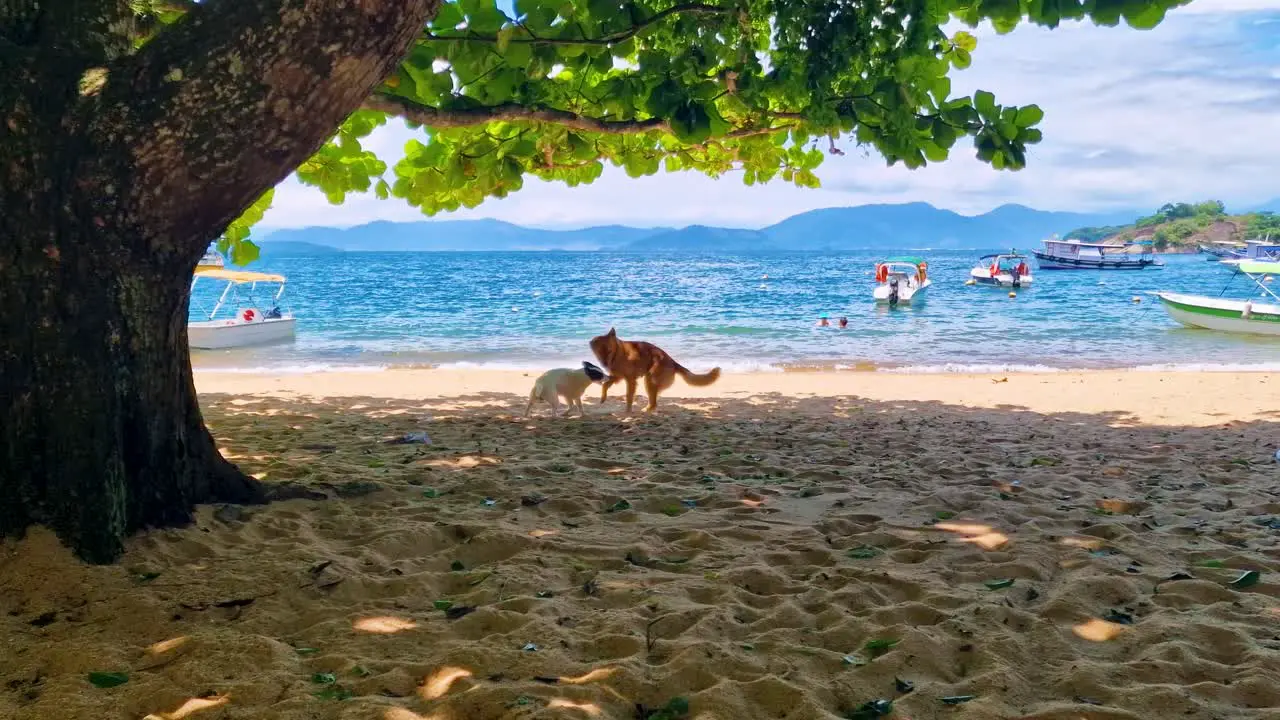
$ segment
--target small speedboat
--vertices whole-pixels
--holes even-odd
[[[286,279],[281,275],[210,268],[195,271],[192,283],[193,291],[201,278],[226,283],[211,311],[205,315],[205,320],[188,322],[188,339],[190,347],[200,349],[223,349],[292,341],[295,335],[295,319],[292,313],[282,312],[279,303]],[[261,304],[257,292],[259,285],[279,285],[278,290],[268,293]],[[221,310],[234,303],[236,310],[234,315],[218,317]]]
[[[1013,252],[983,256],[971,270],[969,275],[975,284],[1018,288],[1031,285],[1033,278],[1026,256]]]
[[[922,293],[932,284],[927,275],[927,263],[920,258],[908,257],[889,259],[876,264],[875,272],[876,286],[873,291],[873,298],[878,303],[885,303],[892,306],[923,300]]]
[[[1156,293],[1170,317],[1185,326],[1234,333],[1258,335],[1280,336],[1280,301],[1280,297],[1265,284],[1271,279],[1272,266],[1280,263],[1260,261],[1241,261],[1238,267],[1241,273],[1249,277],[1262,292],[1262,297],[1272,302],[1255,302],[1251,299],[1244,300],[1166,292]]]

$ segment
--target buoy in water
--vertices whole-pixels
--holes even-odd
[[[519,312],[519,307],[517,306],[512,306],[511,308],[511,312]]]
[[[1015,298],[1017,297],[1017,293],[1015,291],[1011,291],[1007,294],[1009,298]]]
[[[768,275],[767,273],[762,275],[761,279],[766,280],[770,277]]]
[[[1140,296],[1133,296],[1132,299],[1131,299],[1133,303],[1141,303],[1142,299]]]
[[[1272,282],[1273,280],[1273,276],[1268,275],[1263,278],[1263,282],[1268,283]]]
[[[976,285],[976,280],[972,279],[968,279],[964,284],[968,286]]]

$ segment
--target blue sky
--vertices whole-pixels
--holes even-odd
[[[880,157],[853,150],[843,157],[830,157],[819,170],[823,189],[805,190],[779,183],[748,188],[734,174],[717,181],[687,172],[634,179],[611,167],[593,186],[576,188],[533,180],[513,196],[439,219],[492,217],[531,226],[574,227],[611,223],[675,226],[700,223],[736,227],[761,227],[809,209],[870,203],[923,201],[965,213],[980,213],[1010,201],[1042,209],[1079,210],[1152,209],[1166,202],[1221,198],[1232,208],[1244,208],[1280,196],[1280,0],[1195,0],[1149,32],[1075,24],[1049,31],[1027,26],[1002,37],[982,28],[972,68],[952,75],[956,94],[988,89],[1004,104],[1038,103],[1045,111],[1044,141],[1030,150],[1028,168],[1016,173],[994,171],[974,160],[970,146],[958,144],[948,162],[916,171],[886,167]],[[414,221],[424,216],[400,201],[353,195],[341,206],[329,205],[323,195],[290,179],[277,190],[275,206],[263,221],[267,227],[346,226],[377,220]],[[366,143],[392,165],[413,132],[393,120]]]

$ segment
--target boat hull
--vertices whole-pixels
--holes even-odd
[[[1050,256],[1040,251],[1033,251],[1039,269],[1044,270],[1140,270],[1148,267],[1161,265],[1156,260],[1149,258],[1121,259],[1079,259]]]
[[[292,341],[295,336],[295,320],[292,316],[247,323],[236,320],[192,322],[188,326],[189,346],[196,349],[225,349],[279,343]]]
[[[1011,273],[1000,273],[994,276],[991,275],[989,270],[982,268],[975,268],[971,270],[970,275],[977,285],[982,285],[1004,287],[1014,287],[1013,277]],[[1033,281],[1033,276],[1029,274],[1020,277],[1018,283],[1018,287],[1027,287],[1031,285]]]
[[[1252,304],[1249,318],[1244,316],[1246,301],[1230,300],[1200,296],[1161,292],[1157,294],[1165,310],[1171,318],[1185,326],[1241,334],[1280,336],[1280,306],[1265,304]]]
[[[914,302],[923,302],[925,291],[931,286],[931,280],[926,280],[920,287],[900,287],[897,305],[908,305]],[[890,287],[886,284],[877,286],[873,291],[873,298],[877,304],[890,304]]]

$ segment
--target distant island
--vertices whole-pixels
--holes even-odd
[[[587,251],[726,253],[746,253],[794,251],[839,252],[873,250],[1030,248],[1051,235],[1085,239],[1141,237],[1148,228],[1154,239],[1170,248],[1189,247],[1218,221],[1202,226],[1204,214],[1193,207],[1192,216],[1181,217],[1183,204],[1165,206],[1180,215],[1139,217],[1141,212],[1087,213],[1044,211],[1010,203],[979,215],[968,216],[920,202],[820,209],[803,213],[758,230],[702,226],[643,228],[615,225],[566,230],[530,228],[495,220],[445,220],[398,223],[380,221],[347,228],[317,227],[273,230],[257,240],[265,257],[341,252],[384,251]],[[1223,222],[1258,215],[1225,216]],[[1238,233],[1250,232],[1248,223],[1239,226]],[[1196,231],[1184,235],[1189,222]]]
[[[1150,241],[1157,252],[1196,252],[1200,245],[1225,242],[1243,244],[1248,240],[1270,237],[1280,242],[1280,198],[1246,213],[1232,215],[1227,213],[1224,202],[1213,200],[1196,203],[1170,203],[1163,206],[1155,213],[1125,225],[1081,227],[1067,233],[1064,238],[1092,242],[1116,243]]]

